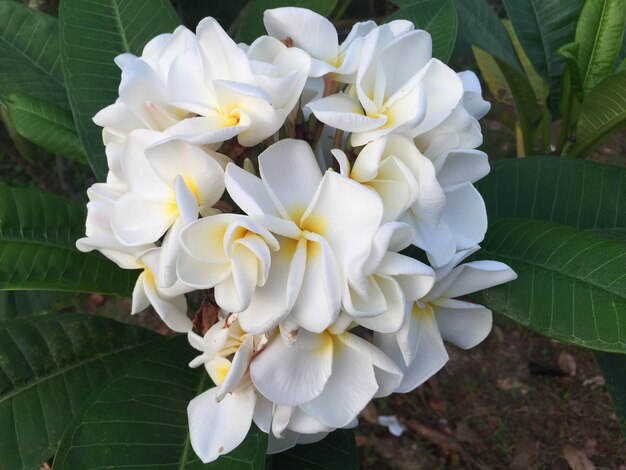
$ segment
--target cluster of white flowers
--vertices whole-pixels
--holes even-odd
[[[489,173],[487,155],[475,149],[483,141],[478,120],[490,109],[472,72],[456,73],[432,55],[431,35],[402,20],[378,26],[371,21],[356,24],[341,45],[332,23],[315,13],[301,8],[280,8],[264,12],[267,34],[248,45],[234,43],[212,17],[201,21],[195,34],[183,27],[150,40],[140,58],[126,53],[115,59],[122,72],[118,100],[95,115],[94,121],[102,127],[109,168],[108,181],[90,187],[86,236],[76,243],[81,251],[98,250],[125,269],[142,269],[133,294],[133,314],[151,305],[173,331],[188,333],[190,344],[201,353],[189,366],[204,366],[216,386],[193,399],[188,408],[191,442],[197,455],[206,463],[239,446],[253,422],[270,436],[268,453],[319,440],[334,429],[353,426],[358,414],[372,398],[413,390],[441,368],[448,359],[443,339],[465,349],[482,342],[492,327],[490,310],[457,298],[516,278],[510,267],[495,261],[460,262],[479,248],[488,224],[484,204],[472,183]],[[185,293],[201,290],[221,310],[218,320],[201,336],[192,331]],[[430,266],[401,253],[412,245],[424,251]]]

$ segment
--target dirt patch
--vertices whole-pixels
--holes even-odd
[[[626,464],[626,444],[622,438],[609,396],[591,351],[563,344],[534,333],[502,319],[496,319],[495,329],[485,342],[472,350],[466,352],[449,345],[450,360],[444,369],[426,384],[409,394],[376,400],[361,419],[356,432],[362,469],[510,468],[517,469],[539,469],[568,468],[568,462],[590,462],[598,469],[617,469]],[[397,416],[408,430],[400,437],[392,436],[387,429],[376,424],[376,414]]]

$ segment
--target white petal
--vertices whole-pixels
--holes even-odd
[[[167,183],[171,185],[176,177],[180,175],[201,206],[206,205],[211,206],[219,200],[224,190],[224,173],[220,164],[204,151],[196,146],[182,141],[169,141],[152,147],[147,150],[146,154],[155,172]]]
[[[356,270],[363,266],[369,256],[372,240],[381,223],[383,208],[382,202],[376,193],[354,181],[345,178],[334,172],[327,172],[322,181],[314,198],[302,219],[301,227],[324,237],[329,243],[339,263],[346,273]]]
[[[295,408],[289,420],[288,429],[301,434],[309,434],[326,433],[332,431],[333,429],[321,423],[312,417],[308,415],[300,408]]]
[[[448,298],[460,297],[474,292],[508,282],[517,278],[517,274],[509,267],[503,263],[495,261],[486,261],[476,261],[464,264],[456,268],[453,272],[460,271],[452,285],[447,289],[443,295]]]
[[[421,385],[444,366],[448,359],[448,355],[444,345],[436,323],[435,318],[431,315],[419,312],[421,313],[417,314],[413,313],[411,321],[417,322],[417,329],[418,333],[417,346],[414,358],[410,365],[404,371],[404,377],[396,392],[405,393],[410,391]]]
[[[253,417],[253,421],[262,432],[269,434],[271,427],[274,404],[258,393],[254,410]]]
[[[253,353],[253,337],[250,335],[246,335],[244,340],[235,354],[230,367],[223,381],[218,387],[216,398],[219,402],[223,399],[227,393],[231,392],[240,382],[247,370]]]
[[[178,215],[175,204],[171,203],[155,202],[146,200],[133,192],[129,192],[120,198],[115,204],[111,221],[111,227],[117,239],[122,243],[129,246],[135,246],[153,243],[160,239],[175,221]]]
[[[167,297],[161,294],[158,290],[154,279],[146,279],[144,286],[146,295],[157,313],[168,327],[174,331],[179,332],[187,332],[192,330],[192,322],[187,316],[187,303],[184,294],[172,297]]]
[[[387,117],[383,116],[374,118],[366,116],[359,101],[349,95],[343,94],[334,94],[309,103],[305,107],[311,110],[318,120],[332,127],[348,132],[364,132],[374,130],[384,125],[387,121]]]
[[[317,333],[321,333],[333,323],[338,315],[341,304],[340,277],[334,254],[325,239],[310,233],[306,251],[306,265],[302,284],[296,301],[291,312],[291,316],[299,325],[308,330]]]
[[[385,300],[386,308],[382,314],[371,317],[362,317],[355,319],[359,324],[371,330],[386,333],[392,333],[398,331],[402,326],[405,320],[407,309],[403,292],[399,285],[394,279],[381,277],[376,276],[377,281]]]
[[[436,163],[438,169],[437,174],[437,179],[444,188],[451,187],[467,182],[475,182],[487,175],[490,169],[487,155],[483,152],[476,150],[465,150],[461,151],[451,151],[439,158]]]
[[[461,348],[466,349],[472,348],[483,341],[488,335],[491,330],[492,324],[492,315],[491,310],[479,305],[457,300],[442,299],[433,304],[436,320],[443,339],[452,343]]]
[[[232,125],[224,116],[213,113],[214,114],[185,119],[170,127],[164,132],[164,136],[174,139],[183,140],[190,143],[198,145],[220,143],[226,141],[244,131],[250,126],[243,122],[237,125]]]
[[[198,25],[196,30],[198,39],[198,43],[204,63],[203,69],[207,76],[205,80],[209,81],[218,80],[236,80],[245,83],[253,83],[253,78],[248,59],[246,55],[228,35],[214,18],[209,17],[202,20]]]
[[[303,349],[297,340],[289,345],[278,335],[263,351],[254,358],[250,366],[251,377],[256,389],[271,401],[278,404],[290,406],[297,405],[311,400],[320,394],[330,376],[333,358],[333,345],[329,334],[320,334],[314,338],[316,344],[314,349]],[[304,330],[298,334],[307,334]]]
[[[303,49],[315,58],[333,62],[337,57],[338,47],[338,39],[336,30],[331,22],[319,14],[307,9],[292,7],[283,7],[265,11],[263,21],[268,34],[280,40],[291,38],[294,46]]]
[[[310,147],[306,142],[293,139],[284,139],[273,145],[259,155],[259,167],[262,180],[276,207],[284,210],[283,217],[290,217],[294,222],[299,223],[301,217],[312,198],[322,178],[321,172]],[[285,175],[289,175],[288,179]]]
[[[446,193],[446,206],[442,215],[442,221],[445,221],[455,239],[457,251],[469,248],[481,242],[484,238],[487,227],[487,215],[484,202],[480,194],[469,182],[454,190]]]
[[[265,333],[273,328],[289,314],[300,286],[289,282],[292,275],[291,263],[295,252],[295,241],[279,237],[281,248],[278,252],[273,254],[270,268],[267,280],[262,287],[257,287],[251,302],[249,306],[239,314],[240,324],[245,331],[255,334]]]
[[[247,387],[235,393],[227,394],[219,403],[216,399],[217,388],[213,388],[203,393],[192,400],[187,408],[189,422],[190,441],[195,452],[205,464],[214,461],[221,455],[225,454],[236,448],[245,438],[250,428],[256,399],[253,387]]]
[[[460,79],[455,72],[442,62],[437,59],[431,59],[421,72],[421,82],[424,86],[427,103],[426,115],[423,120],[416,128],[412,130],[411,135],[415,136],[428,131],[441,123],[444,119],[450,115],[461,99],[463,94],[463,85]]]
[[[317,398],[301,405],[303,411],[329,427],[342,427],[351,422],[372,398],[378,389],[373,367],[371,361],[361,355],[359,351],[342,342],[340,337],[334,337],[334,352],[332,365],[333,373],[327,381],[323,391]]]

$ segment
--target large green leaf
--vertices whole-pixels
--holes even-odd
[[[626,70],[622,70],[607,77],[595,86],[589,93],[581,106],[576,135],[577,141],[570,153],[575,156],[583,156],[589,153],[606,138],[612,134],[626,127]]]
[[[86,158],[74,124],[73,117],[69,110],[49,102],[20,94],[11,94],[6,98],[7,114],[14,128],[21,136],[46,150],[82,163],[86,163]]]
[[[525,52],[537,72],[549,83],[550,91],[550,108],[553,115],[557,115],[560,91],[560,77],[566,59],[556,53],[559,48],[572,41],[574,37],[577,19],[583,4],[583,0],[504,0],[504,3],[518,38]]]
[[[0,427],[2,431],[0,442],[0,468],[9,470],[36,468],[55,453],[58,443],[66,427],[84,403],[113,373],[131,360],[149,344],[159,340],[158,336],[144,329],[126,325],[101,317],[71,314],[58,314],[39,317],[32,317],[0,323]]]
[[[588,230],[607,230],[626,229],[626,169],[598,163],[567,158],[547,157],[529,157],[522,159],[506,160],[493,164],[490,174],[476,184],[485,201],[489,217],[514,217],[540,219],[569,225]]]
[[[467,42],[483,50],[507,64],[519,73],[523,73],[522,68],[515,54],[515,52],[510,40],[499,18],[486,0],[455,0],[457,9],[459,28],[459,34],[464,37]]]
[[[623,268],[626,257],[626,242],[602,239],[582,230],[555,223],[539,220],[505,218],[493,219],[477,258],[500,260],[509,265],[519,276],[516,281],[482,291],[471,296],[478,302],[550,337],[590,348],[612,352],[626,353],[626,318],[623,314],[626,308],[626,279]]]
[[[583,88],[586,94],[598,83],[609,74],[619,53],[623,37],[626,13],[626,3],[622,0],[587,0],[584,5],[576,28],[575,41],[578,45],[578,52],[577,61],[580,72]]]
[[[265,465],[266,470],[289,470],[298,468],[310,470],[333,470],[337,469],[350,470],[358,468],[358,460],[353,430],[338,430],[333,432],[320,442],[314,444],[300,445],[281,453],[268,456]]]
[[[598,364],[605,378],[607,388],[612,398],[622,431],[622,435],[626,436],[626,356],[620,354],[616,354],[601,352],[596,352],[595,356]]]
[[[57,20],[51,17],[17,2],[8,0],[0,0],[0,100],[4,100],[10,93],[19,92],[41,99],[45,99],[63,106],[68,106],[59,57],[59,41]]]
[[[18,290],[16,291],[0,291],[0,320],[7,320],[19,317],[46,314],[58,311],[63,308],[75,305],[78,295],[73,293],[54,291],[32,291]]]
[[[85,211],[83,207],[61,198],[43,192],[0,185],[0,290],[23,289],[33,289],[96,292],[109,294],[126,295],[130,294],[137,275],[136,271],[122,269],[98,253],[81,253],[75,247],[75,240],[84,234]]]
[[[115,101],[121,73],[113,61],[118,54],[126,52],[140,55],[144,46],[150,39],[159,34],[172,31],[179,23],[176,13],[168,0],[63,0],[59,10],[61,41],[61,59],[71,107],[78,132],[90,164],[99,179],[104,179],[107,171],[107,164],[101,134],[101,129],[92,122],[92,117],[101,109]]]
[[[457,27],[457,18],[454,0],[417,0],[405,6],[387,18],[387,21],[399,19],[405,19],[413,22],[416,28],[428,31],[432,35],[433,49],[433,56],[445,62],[448,62],[456,41]]]
[[[189,369],[188,364],[196,353],[188,344],[185,336],[176,336],[153,348],[110,380],[88,403],[73,421],[64,435],[54,462],[54,469],[110,468],[131,467],[174,469],[205,468],[195,455],[189,443],[187,409],[188,402],[211,384],[205,369]],[[213,469],[262,469],[266,451],[266,435],[255,428],[238,448],[205,467]]]
[[[237,29],[236,36],[237,41],[241,41],[249,44],[258,37],[266,33],[263,23],[263,12],[268,9],[290,6],[305,8],[312,10],[324,16],[329,16],[337,4],[337,0],[251,0],[247,6],[242,19]]]

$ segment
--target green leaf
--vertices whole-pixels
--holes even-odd
[[[509,105],[513,105],[513,100],[510,88],[500,68],[493,57],[489,54],[476,46],[472,46],[472,50],[481,75],[495,99],[499,102]]]
[[[517,70],[501,60],[474,46],[473,50],[478,65],[491,91],[501,101],[514,104],[517,117],[521,128],[523,149],[520,155],[532,153],[534,138],[534,130],[541,117],[541,111],[531,84],[524,74],[520,74]]]
[[[263,14],[265,10],[275,8],[289,6],[305,8],[312,10],[323,16],[328,17],[334,9],[338,0],[251,0],[247,6],[235,36],[237,41],[241,41],[250,44],[258,37],[266,33],[263,23]]]
[[[594,87],[586,97],[580,109],[580,113],[576,130],[576,143],[570,152],[574,156],[583,156],[589,153],[605,139],[626,126],[626,69],[608,76]]]
[[[266,451],[266,435],[254,428],[238,448],[207,466],[203,466],[194,453],[189,443],[187,409],[188,402],[210,385],[205,368],[190,369],[187,364],[197,354],[187,343],[186,335],[173,337],[153,348],[110,380],[88,403],[76,417],[65,433],[56,455],[54,463],[54,470],[89,468],[116,468],[126,466],[130,467],[192,469],[196,468],[227,469],[262,469]]]
[[[607,388],[612,398],[613,402],[623,435],[626,436],[626,356],[620,354],[616,354],[601,352],[596,352],[595,355],[596,360],[605,378]]]
[[[116,101],[120,72],[113,59],[119,54],[127,52],[140,55],[145,44],[156,35],[174,30],[179,23],[176,13],[168,0],[152,0],[148,2],[141,0],[65,0],[60,4],[59,15],[61,38],[61,61],[68,90],[69,99],[75,123],[89,162],[97,177],[101,180],[105,178],[107,171],[107,163],[102,142],[101,129],[92,122],[92,118],[97,112]]]
[[[86,158],[76,130],[71,112],[67,109],[46,101],[19,94],[12,94],[6,99],[7,113],[14,128],[21,136],[46,150],[58,155],[64,156],[81,163],[86,163]]]
[[[500,161],[493,164],[489,175],[475,184],[484,199],[489,217],[513,217],[545,220],[570,225],[585,230],[613,230],[626,229],[626,169],[594,162],[564,158],[540,156],[521,159]]]
[[[338,469],[349,470],[358,468],[358,461],[353,430],[338,430],[333,432],[320,442],[306,445],[300,445],[281,453],[267,456],[265,470],[289,470],[298,468],[310,470],[333,470]]]
[[[626,353],[626,317],[622,313],[626,308],[626,279],[623,268],[626,257],[626,243],[598,238],[587,232],[560,224],[539,220],[506,218],[491,220],[489,229],[477,257],[481,259],[495,259],[508,264],[519,276],[516,281],[482,291],[471,296],[479,303],[543,334],[562,341],[604,351]]]
[[[46,314],[56,312],[60,309],[69,306],[73,306],[77,299],[77,295],[73,293],[53,291],[0,291],[0,320],[7,320],[19,317],[26,316]]]
[[[544,104],[549,94],[549,88],[547,82],[539,75],[523,49],[515,30],[510,20],[503,20],[503,24],[509,36],[514,47],[515,51],[524,71],[525,75],[528,80],[537,99],[538,103]]]
[[[0,101],[4,100],[10,93],[17,92],[53,102],[58,105],[67,107],[68,105],[59,58],[59,44],[58,25],[56,19],[17,2],[8,0],[0,0]]]
[[[40,317],[32,317],[0,323],[0,426],[4,432],[0,443],[1,467],[9,469],[33,469],[52,456],[66,427],[84,403],[113,373],[131,360],[149,344],[160,339],[157,335],[141,328],[126,325],[101,317],[71,314],[57,314]]]
[[[454,0],[418,0],[402,8],[387,18],[386,22],[398,19],[405,19],[414,23],[416,29],[422,29],[427,31],[432,35],[433,51],[433,56],[447,63],[454,47],[456,41],[457,29],[457,15]]]
[[[538,105],[537,100],[530,82],[525,75],[518,73],[517,70],[501,60],[494,58],[495,61],[508,85],[514,104],[522,135],[523,150],[521,155],[533,154],[534,135],[534,131],[541,118],[541,111]]]
[[[626,14],[626,3],[622,0],[587,0],[582,9],[576,29],[575,40],[579,45],[577,63],[580,70],[583,87],[586,94],[609,74],[619,53],[623,37]]]
[[[558,107],[560,92],[560,77],[564,67],[565,59],[557,54],[557,50],[574,39],[576,22],[584,2],[583,0],[504,0],[504,4],[524,51],[537,72],[542,77],[549,83],[550,95],[550,109],[555,118],[558,114]]]
[[[131,294],[138,271],[124,270],[98,253],[81,253],[75,247],[75,240],[84,235],[85,211],[84,207],[50,194],[34,190],[16,188],[0,185],[0,290],[25,289],[33,289],[96,292],[126,296]]]
[[[510,40],[499,18],[486,0],[456,0],[457,11],[459,27],[459,35],[465,38],[467,42],[481,49],[510,66],[517,72],[521,74],[523,71]]]

